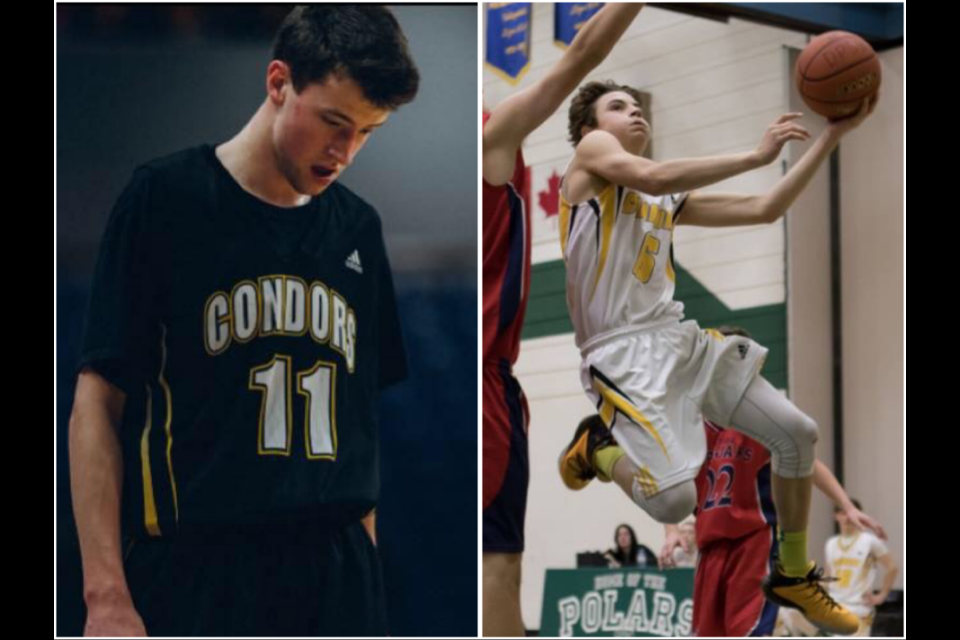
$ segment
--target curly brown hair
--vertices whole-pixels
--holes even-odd
[[[611,80],[601,82],[597,81],[589,82],[581,87],[573,99],[570,106],[568,120],[569,141],[576,147],[582,139],[581,130],[583,126],[596,127],[598,123],[596,118],[595,105],[601,96],[611,92],[622,91],[627,93],[636,100],[638,104],[642,104],[641,93],[635,88],[618,84]]]

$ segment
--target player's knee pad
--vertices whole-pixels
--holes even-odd
[[[633,499],[642,509],[657,521],[664,524],[678,524],[693,513],[697,505],[697,495],[694,481],[690,480],[660,492],[650,498],[646,496],[642,487],[635,477],[632,488]]]
[[[758,441],[771,452],[773,472],[784,478],[803,478],[812,474],[814,461],[814,447],[818,437],[818,428],[816,423],[776,390],[771,384],[759,376],[749,386],[739,406],[733,414],[730,426]]]
[[[801,478],[810,476],[813,472],[813,467],[815,459],[815,446],[819,433],[818,426],[815,421],[800,411],[795,411],[791,419],[783,424],[785,432],[784,438],[778,438],[768,446],[772,454],[772,471],[781,477],[794,478]]]

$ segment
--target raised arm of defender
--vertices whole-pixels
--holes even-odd
[[[565,100],[588,74],[600,65],[640,11],[644,4],[608,4],[585,24],[561,59],[536,83],[506,99],[492,111],[483,133],[483,177],[489,184],[498,185],[506,183],[512,175],[517,151],[526,137],[555,113]]]

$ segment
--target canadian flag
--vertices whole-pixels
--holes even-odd
[[[536,207],[532,209],[533,227],[533,241],[559,238],[558,223],[560,204],[560,185],[564,164],[552,163],[532,167],[532,188],[536,195]]]

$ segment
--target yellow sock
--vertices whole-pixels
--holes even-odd
[[[792,577],[805,577],[810,569],[807,554],[807,531],[793,532],[779,531],[779,559],[784,575]]]
[[[599,479],[604,482],[610,482],[613,477],[613,469],[616,463],[625,453],[621,447],[615,445],[599,449],[594,452],[593,461],[594,466],[597,470]]]

